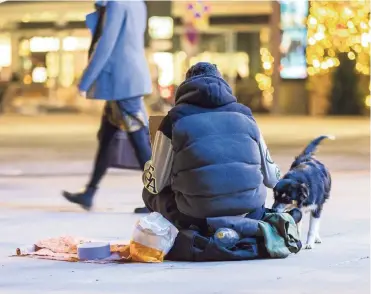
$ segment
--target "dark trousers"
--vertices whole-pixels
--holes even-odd
[[[89,187],[96,188],[109,167],[109,162],[110,158],[109,153],[110,145],[115,135],[119,130],[118,128],[110,123],[107,117],[103,115],[98,135],[99,143],[91,178],[87,186]],[[134,132],[128,133],[129,138],[131,143],[134,148],[137,157],[142,170],[143,170],[145,164],[151,157],[151,148],[149,138],[149,130],[147,126],[143,126],[142,128]],[[134,115],[141,103],[140,99],[134,98],[136,101],[132,100],[116,101],[120,109],[126,109],[121,113],[128,113]]]
[[[142,197],[144,202],[146,206],[151,212],[155,211],[161,214],[168,220],[172,223],[179,229],[188,229],[193,226],[197,227],[199,231],[203,233],[207,233],[208,229],[207,224],[207,219],[203,219],[195,218],[188,216],[184,214],[179,211],[175,200],[174,193],[170,186],[166,186],[160,193],[156,195],[151,194],[147,189],[143,188]],[[246,218],[260,220],[264,217],[265,211],[265,207],[263,206],[248,214],[247,214]]]
[[[193,226],[195,226],[201,231],[207,233],[207,224],[206,219],[200,219],[191,217],[186,215],[182,213],[178,210],[173,191],[172,191],[170,186],[163,189],[159,194],[155,195],[151,194],[147,189],[143,188],[142,197],[145,204],[148,209],[152,212],[157,212],[159,213],[172,223],[179,229],[188,229]]]

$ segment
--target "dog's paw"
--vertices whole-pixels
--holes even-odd
[[[314,244],[310,243],[307,243],[304,247],[304,249],[311,250],[309,249],[314,249],[315,245],[314,247]]]
[[[315,239],[315,243],[317,244],[321,244],[322,242],[321,238],[319,237],[321,236],[317,236]]]

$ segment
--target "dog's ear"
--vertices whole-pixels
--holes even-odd
[[[280,179],[276,185],[273,190],[276,191],[276,190],[279,191],[287,190],[287,189],[291,188],[292,182],[289,180],[285,179],[281,179],[281,181]]]
[[[299,192],[297,202],[298,200],[298,206],[301,206],[306,199],[308,198],[309,194],[309,189],[307,185],[303,183],[299,185]]]

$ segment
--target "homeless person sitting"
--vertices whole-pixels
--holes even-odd
[[[215,65],[203,61],[189,68],[185,80],[178,88],[175,99],[176,104],[164,118],[155,136],[151,160],[146,163],[143,175],[143,199],[148,209],[160,213],[178,228],[187,229],[193,226],[201,231],[206,229],[206,218],[226,216],[245,216],[249,218],[259,220],[264,216],[267,188],[274,188],[280,177],[280,170],[270,157],[266,144],[249,108],[237,102],[230,87],[223,78]]]

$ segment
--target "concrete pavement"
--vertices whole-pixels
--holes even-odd
[[[22,258],[9,258],[16,248],[44,238],[69,235],[103,239],[129,239],[138,216],[130,212],[141,204],[140,195],[141,190],[140,173],[132,171],[112,171],[104,180],[96,198],[95,210],[89,214],[63,200],[60,195],[61,189],[78,190],[87,180],[95,147],[95,134],[100,118],[85,116],[56,116],[18,117],[0,117],[0,294],[23,293],[27,294],[40,293],[167,293],[172,294],[207,293],[270,293],[275,294],[324,293],[369,293],[370,285],[369,249],[370,225],[370,181],[369,120],[364,118],[326,118],[318,119],[294,117],[283,118],[261,117],[256,118],[271,150],[273,159],[286,171],[294,157],[310,139],[320,134],[328,133],[338,136],[335,142],[323,142],[317,155],[329,167],[333,174],[332,198],[325,207],[321,231],[323,243],[311,251],[303,251],[284,260],[267,260],[221,263],[200,263],[118,264],[101,265],[59,262]],[[268,207],[273,198],[269,194]],[[309,222],[305,219],[305,228]]]
[[[140,205],[140,178],[138,173],[134,172],[106,177],[96,199],[96,208],[94,212],[86,213],[63,200],[58,194],[62,188],[76,189],[86,180],[84,176],[46,178],[28,177],[0,178],[0,293],[121,293],[179,293],[252,293],[283,293],[339,293],[360,294],[369,293],[370,270],[369,263],[369,240],[370,234],[369,201],[370,183],[369,172],[334,172],[332,198],[325,207],[321,231],[323,243],[311,251],[303,251],[284,260],[263,260],[240,262],[195,263],[121,264],[98,265],[78,263],[68,263],[22,258],[8,258],[18,246],[31,244],[34,240],[68,234],[69,235],[106,239],[130,239],[134,224],[138,217],[130,212],[134,207]],[[304,226],[305,230],[308,222],[306,217]]]
[[[96,135],[99,122],[99,117],[83,115],[50,115],[33,117],[17,116],[0,116],[0,175],[37,174],[51,173],[55,174],[62,173],[87,173],[90,169],[96,146]],[[257,120],[273,156],[280,155],[289,161],[300,152],[304,145],[308,143],[311,139],[321,134],[332,134],[337,137],[336,141],[325,141],[318,150],[323,158],[327,158],[331,165],[338,169],[350,169],[349,164],[343,164],[343,157],[347,157],[353,166],[362,169],[369,169],[369,160],[365,160],[370,155],[370,123],[369,118],[325,118],[257,116]]]

